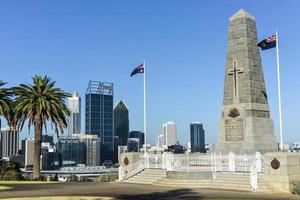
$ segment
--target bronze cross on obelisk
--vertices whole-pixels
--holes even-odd
[[[233,69],[229,70],[228,76],[229,75],[233,75],[234,83],[234,96],[235,98],[238,97],[238,87],[237,78],[237,74],[243,73],[242,69],[238,68],[240,69],[237,69],[236,62],[237,61],[233,61]]]

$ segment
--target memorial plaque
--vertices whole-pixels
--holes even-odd
[[[243,136],[243,120],[241,119],[227,119],[229,120],[225,120],[225,127],[226,141],[243,141],[244,137]]]

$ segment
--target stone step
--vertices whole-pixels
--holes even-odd
[[[217,180],[213,180],[212,183],[217,184],[226,184],[241,185],[250,185],[250,181],[243,181],[245,182],[237,181],[231,181]]]
[[[149,175],[141,174],[137,174],[139,175],[135,175],[137,176],[149,178],[159,178],[164,177],[166,176],[160,175]]]
[[[164,173],[163,175],[161,174],[151,174],[143,173],[139,173],[141,174],[137,174],[136,176],[140,176],[151,177],[165,177]]]
[[[138,175],[149,176],[165,176],[165,173],[160,174],[156,173],[141,173]]]
[[[218,189],[229,190],[244,191],[252,191],[250,186],[246,188],[244,187],[238,187],[224,186],[212,186],[211,189]]]
[[[154,171],[146,171],[148,170],[140,172],[143,174],[149,174],[160,175],[164,175],[167,173],[163,171],[152,172]]]
[[[153,182],[141,181],[136,181],[128,180],[124,180],[122,183],[138,184],[147,184],[148,185],[153,184]]]
[[[161,178],[155,179],[149,179],[142,177],[133,177],[127,180],[138,181],[147,181],[152,182],[157,181]]]
[[[143,170],[143,172],[147,172],[158,173],[165,172],[165,170],[161,169],[147,169]]]

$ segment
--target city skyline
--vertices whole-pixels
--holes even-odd
[[[228,17],[239,9],[244,8],[255,15],[257,24],[259,39],[264,39],[278,30],[280,38],[282,77],[283,132],[284,142],[296,142],[300,140],[299,132],[300,126],[297,122],[297,115],[300,111],[299,107],[295,106],[300,97],[296,92],[300,84],[298,77],[299,70],[296,66],[300,43],[296,40],[299,29],[299,22],[287,23],[297,15],[296,9],[300,2],[292,1],[284,5],[270,1],[260,2],[262,7],[272,4],[278,12],[267,13],[262,9],[256,9],[256,2],[235,2],[228,8],[225,2],[221,2],[217,5],[213,3],[190,2],[185,4],[175,1],[171,5],[167,0],[158,7],[144,3],[121,3],[121,7],[107,13],[104,8],[113,7],[113,3],[100,4],[96,3],[84,5],[82,9],[90,9],[90,13],[81,12],[81,7],[75,3],[71,5],[72,9],[65,13],[56,4],[36,3],[40,11],[35,11],[23,2],[15,6],[16,14],[12,16],[8,13],[10,9],[4,10],[0,15],[2,19],[10,19],[4,25],[1,39],[0,62],[3,72],[6,76],[2,78],[8,82],[8,86],[13,86],[23,82],[29,82],[30,77],[36,74],[46,74],[53,78],[62,89],[69,92],[76,90],[83,97],[88,80],[96,80],[113,82],[115,86],[114,107],[121,98],[126,102],[130,111],[130,130],[143,130],[143,90],[142,75],[130,79],[130,73],[132,69],[146,58],[148,73],[147,88],[148,102],[148,140],[152,145],[161,129],[161,124],[165,121],[171,120],[176,122],[178,130],[178,139],[183,143],[188,142],[189,132],[189,122],[197,120],[205,125],[208,143],[216,143],[219,129],[220,108],[222,104],[223,76],[225,63]],[[275,122],[275,133],[279,142],[275,51],[271,50],[261,54],[272,117]],[[28,136],[27,130],[23,130],[20,139]],[[72,23],[76,17],[78,12],[82,20]],[[209,24],[203,19],[207,16],[212,16]],[[2,8],[11,8],[12,4],[7,2]],[[210,13],[211,9],[219,10],[218,14]],[[121,31],[120,35],[113,34],[117,28]],[[119,11],[124,20],[116,16]],[[169,7],[167,15],[163,9]],[[39,30],[32,27],[39,24]],[[151,18],[154,8],[156,15]],[[110,18],[107,23],[101,20]],[[177,8],[182,8],[178,15]],[[182,30],[178,27],[187,27]],[[81,116],[83,122],[85,116]],[[84,37],[82,41],[77,40]]]

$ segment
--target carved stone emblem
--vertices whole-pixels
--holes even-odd
[[[278,158],[274,158],[271,162],[271,167],[274,169],[278,169],[280,166],[280,162],[276,159]]]
[[[129,160],[126,156],[124,160],[125,161],[123,161],[126,166],[129,164]]]
[[[240,114],[237,108],[234,107],[230,109],[228,116],[234,118],[238,117]]]

